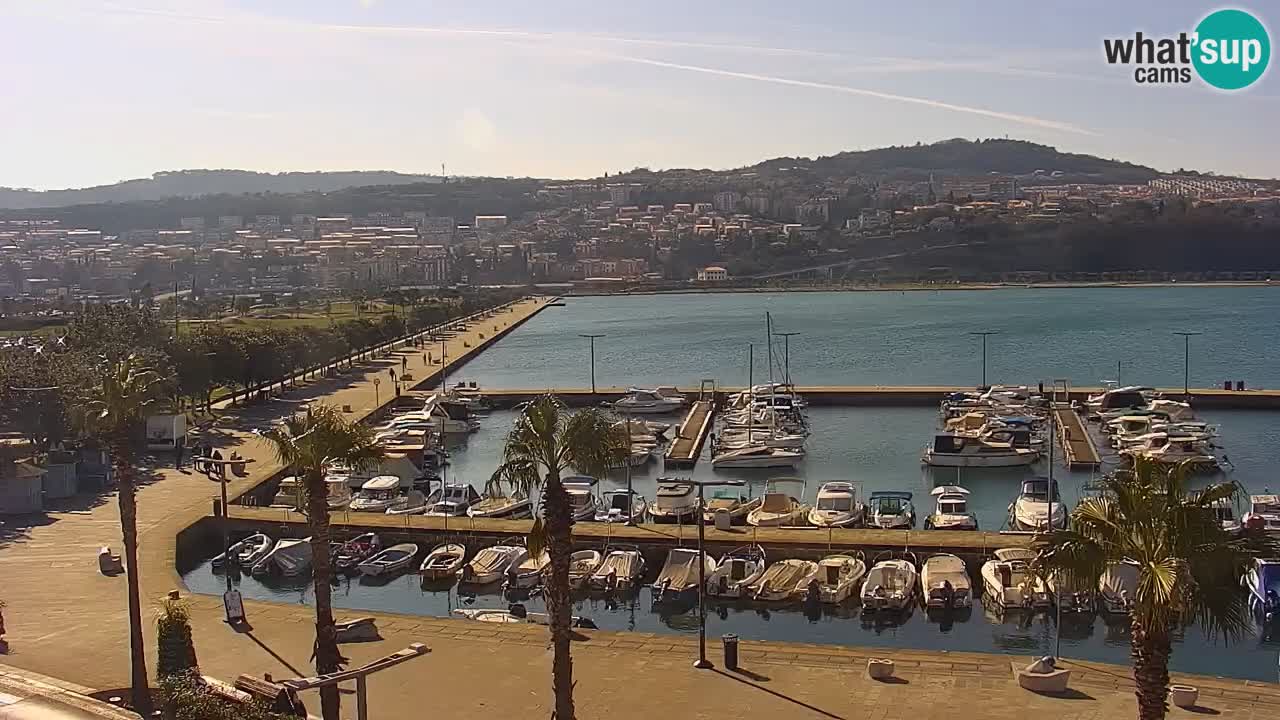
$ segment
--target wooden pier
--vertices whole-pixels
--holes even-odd
[[[1078,413],[1070,407],[1058,405],[1054,409],[1059,442],[1065,453],[1068,467],[1072,469],[1082,469],[1097,468],[1101,463],[1100,456],[1093,440]]]
[[[669,447],[665,457],[666,467],[691,467],[696,464],[713,423],[715,405],[711,398],[696,400],[678,429],[676,437]]]

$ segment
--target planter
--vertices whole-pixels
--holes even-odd
[[[893,677],[895,668],[895,664],[891,659],[877,658],[872,658],[868,660],[867,671],[869,677],[873,679],[883,680]]]
[[[1198,689],[1194,686],[1175,684],[1169,687],[1169,699],[1172,704],[1181,708],[1188,708],[1196,706],[1198,699]]]

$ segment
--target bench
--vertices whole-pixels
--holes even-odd
[[[112,553],[109,546],[102,546],[98,553],[98,561],[100,572],[105,575],[116,575],[123,572],[123,565],[120,556]]]

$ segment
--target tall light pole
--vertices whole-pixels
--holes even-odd
[[[1203,334],[1197,331],[1176,331],[1172,334],[1183,336],[1184,340],[1184,401],[1189,401],[1189,343],[1190,337]]]
[[[705,486],[741,486],[746,483],[741,480],[720,479],[716,480],[708,480],[688,479],[681,482],[688,482],[697,486],[699,504],[695,519],[698,525],[698,561],[699,573],[698,596],[699,634],[699,659],[693,664],[696,669],[709,669],[713,667],[712,663],[706,658],[705,637],[705,623],[706,619],[705,604],[706,584],[705,571],[706,561],[704,541]]]
[[[604,334],[579,334],[579,337],[590,339],[590,364],[591,386],[591,390],[593,397],[596,393],[595,364],[595,358],[594,345],[596,339],[606,337]]]
[[[801,333],[793,331],[791,332],[774,332],[773,336],[779,336],[784,338],[784,380],[787,385],[791,385],[791,377],[789,371],[789,337],[801,334]]]
[[[991,335],[999,334],[999,331],[975,331],[968,334],[982,337],[982,378],[981,387],[987,387],[987,338]]]

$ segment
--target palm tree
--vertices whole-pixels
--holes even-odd
[[[495,493],[504,485],[527,494],[537,487],[542,487],[542,516],[535,520],[529,536],[529,553],[537,555],[546,547],[550,557],[551,572],[545,590],[553,647],[553,667],[554,719],[573,720],[574,714],[570,624],[571,601],[569,583],[572,520],[569,496],[561,482],[561,474],[571,469],[596,477],[601,476],[626,453],[625,437],[599,409],[587,409],[572,413],[553,395],[545,395],[530,403],[519,417],[505,442],[503,462],[489,481],[488,490]]]
[[[1256,531],[1235,536],[1223,529],[1212,509],[1217,502],[1238,500],[1239,486],[1234,483],[1217,483],[1197,492],[1187,489],[1188,465],[1165,467],[1139,459],[1132,472],[1123,472],[1105,477],[1101,496],[1083,499],[1071,514],[1071,529],[1055,530],[1035,538],[1036,568],[1041,574],[1058,578],[1068,587],[1094,587],[1109,564],[1129,561],[1137,564],[1138,576],[1131,616],[1131,652],[1140,719],[1159,720],[1165,717],[1169,681],[1168,664],[1172,650],[1170,640],[1171,630],[1194,621],[1229,642],[1247,633],[1252,622],[1247,594],[1240,581],[1253,559],[1277,553],[1277,542]]]
[[[132,702],[135,709],[145,717],[151,713],[152,707],[142,628],[137,552],[137,517],[135,467],[138,452],[144,441],[147,411],[158,402],[163,393],[161,375],[144,365],[140,357],[132,355],[113,363],[105,370],[102,378],[80,409],[83,429],[107,448],[118,487],[118,499],[127,577],[130,635]]]
[[[316,620],[315,660],[317,673],[321,675],[338,671],[346,660],[339,654],[331,601],[331,584],[330,531],[327,492],[324,479],[328,465],[341,464],[358,471],[366,469],[382,457],[382,449],[375,443],[373,430],[367,425],[348,421],[337,407],[320,404],[310,406],[306,413],[292,416],[263,435],[272,446],[278,459],[299,478],[299,490],[307,518],[311,541]],[[322,714],[325,720],[338,720],[340,710],[338,688],[332,684],[321,689]]]

